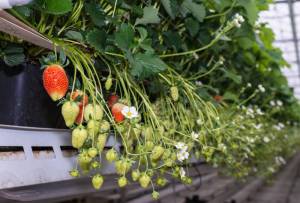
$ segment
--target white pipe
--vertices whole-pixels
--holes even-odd
[[[32,1],[30,0],[0,0],[0,9],[8,9],[13,7],[14,6],[19,6],[27,4]]]

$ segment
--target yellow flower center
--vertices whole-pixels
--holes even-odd
[[[128,111],[130,112],[127,112],[127,116],[130,117],[132,116],[132,112]]]

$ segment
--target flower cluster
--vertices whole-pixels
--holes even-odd
[[[184,160],[188,159],[189,155],[189,153],[187,151],[188,147],[185,143],[179,142],[174,146],[179,150],[177,153],[177,159],[181,162],[185,161]]]
[[[237,13],[238,14],[235,14],[233,21],[234,26],[237,26],[235,27],[240,28],[242,23],[245,21],[244,17]]]
[[[258,90],[263,93],[265,92],[265,87],[261,84],[258,85]]]
[[[282,123],[280,121],[278,124],[273,126],[276,130],[280,131],[286,126]]]

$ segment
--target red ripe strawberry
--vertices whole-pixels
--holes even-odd
[[[83,115],[83,106],[81,105],[79,105],[79,112],[76,118],[75,123],[77,124],[81,124],[83,120],[84,116]]]
[[[111,109],[112,113],[113,116],[116,122],[118,123],[122,122],[125,118],[121,111],[122,111],[122,109],[126,106],[123,104],[119,103],[115,103],[112,107]]]
[[[60,65],[54,64],[52,65],[47,66],[43,73],[43,84],[48,94],[52,99],[54,101],[56,101],[64,97],[68,89],[69,83],[69,81],[67,75],[65,71]]]
[[[119,99],[120,98],[116,95],[114,94],[110,96],[108,100],[108,104],[109,108],[112,108],[113,105],[116,104]]]
[[[222,101],[223,97],[219,95],[215,95],[214,98],[215,101],[219,103]]]

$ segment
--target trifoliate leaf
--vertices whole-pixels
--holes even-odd
[[[73,40],[79,41],[79,42],[83,41],[83,37],[81,33],[77,31],[73,31],[71,30],[67,32],[66,32],[65,36],[70,39]]]
[[[184,0],[184,1],[181,5],[181,6],[183,13],[191,13],[199,22],[203,22],[205,15],[206,17],[206,12],[205,7],[201,4],[199,4],[192,1],[194,0]]]
[[[59,0],[59,2],[56,0],[34,0],[33,5],[38,9],[45,13],[53,14],[56,15],[60,15],[65,14],[71,11],[73,6],[72,1],[73,0]]]
[[[92,21],[96,26],[101,27],[105,25],[105,15],[102,9],[99,4],[93,3],[90,3],[86,4],[86,11],[90,16]]]
[[[132,66],[131,73],[134,76],[138,78],[146,78],[151,76],[155,74],[163,71],[167,69],[167,65],[157,56],[148,54],[141,53],[137,53],[139,54],[135,55],[131,65]]]
[[[4,55],[3,59],[6,65],[10,66],[14,66],[22,64],[25,60],[25,55],[22,53],[15,53],[17,54],[12,54]]]
[[[115,41],[118,47],[124,50],[128,50],[131,46],[133,44],[134,36],[134,31],[132,27],[128,24],[122,24],[120,27],[119,31],[115,34]]]
[[[152,6],[148,6],[143,9],[143,17],[141,18],[136,19],[135,25],[142,24],[146,25],[147,24],[156,24],[160,22],[160,19],[158,15],[158,11],[159,9]]]
[[[89,32],[86,37],[87,42],[94,48],[99,51],[104,51],[106,43],[106,35],[105,31],[96,29]]]
[[[175,19],[176,15],[176,10],[177,12],[178,5],[176,0],[161,0],[161,2],[169,16],[172,18],[170,19]]]

